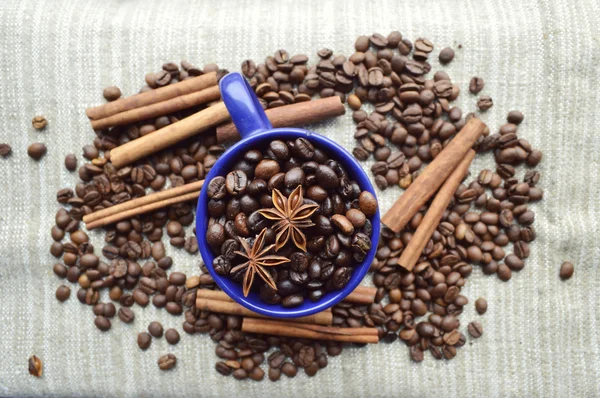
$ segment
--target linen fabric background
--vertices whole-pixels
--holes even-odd
[[[12,156],[0,162],[0,396],[320,396],[331,397],[394,396],[587,397],[600,395],[600,340],[598,246],[600,157],[599,119],[600,3],[594,0],[424,1],[159,1],[5,0],[0,3],[0,142],[13,146]],[[111,332],[102,333],[94,327],[92,309],[80,304],[73,293],[63,305],[54,298],[55,290],[62,282],[51,271],[56,260],[49,254],[50,231],[58,205],[54,195],[59,188],[74,187],[77,177],[62,166],[65,154],[76,153],[82,165],[81,148],[95,137],[83,109],[103,103],[102,88],[117,84],[126,96],[137,92],[144,83],[144,73],[159,70],[163,62],[187,60],[200,66],[212,62],[236,71],[247,57],[259,62],[279,48],[309,55],[314,63],[317,50],[325,47],[349,56],[358,34],[387,33],[395,29],[411,40],[427,36],[436,46],[431,58],[434,71],[440,69],[436,54],[446,45],[456,49],[456,58],[444,69],[463,90],[457,103],[466,113],[475,110],[477,97],[468,93],[468,82],[473,75],[485,79],[484,93],[492,96],[495,106],[480,116],[495,132],[511,109],[523,110],[526,118],[518,133],[544,152],[541,187],[545,189],[545,200],[531,206],[535,211],[537,236],[525,268],[506,284],[476,268],[463,292],[471,300],[461,318],[463,331],[473,319],[483,323],[484,337],[468,341],[453,361],[436,361],[428,354],[421,364],[410,362],[407,348],[399,342],[346,349],[313,379],[300,372],[295,379],[259,383],[226,378],[214,371],[215,345],[206,335],[187,336],[181,329],[182,319],[151,308],[135,308],[136,322],[127,326],[115,318]],[[170,347],[164,339],[154,339],[149,350],[142,352],[136,345],[136,335],[155,319],[182,332],[179,345]],[[349,114],[311,128],[352,149],[355,126]],[[173,270],[196,274],[200,258],[166,245],[175,262]],[[46,143],[49,153],[38,163],[26,155],[27,145],[37,141]],[[172,372],[159,371],[156,360],[169,351],[177,355],[178,365]],[[28,375],[27,358],[34,353],[45,363],[42,379]],[[575,276],[565,283],[558,278],[559,265],[567,259],[575,264]],[[397,186],[380,194],[381,211],[386,211],[401,192]],[[492,155],[477,158],[471,168],[472,174],[493,165]],[[46,115],[50,124],[39,133],[29,123],[34,115]],[[490,308],[484,316],[476,315],[473,304],[477,297],[486,297]],[[90,234],[97,249],[102,248],[100,232]]]

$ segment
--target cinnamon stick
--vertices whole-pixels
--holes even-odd
[[[476,118],[472,118],[442,151],[423,171],[418,177],[400,197],[382,218],[381,222],[398,234],[417,212],[438,189],[462,160],[486,127],[482,121]]]
[[[199,192],[203,186],[204,180],[201,180],[183,185],[175,188],[172,188],[147,195],[142,197],[131,200],[88,214],[83,217],[83,222],[88,223],[103,218],[129,210],[138,208],[145,205],[193,192]]]
[[[201,310],[206,310],[218,313],[265,319],[270,319],[267,316],[253,312],[240,304],[236,302],[223,301],[219,300],[215,300],[198,297],[196,300],[196,307]],[[301,323],[306,323],[322,325],[331,325],[332,323],[333,316],[331,311],[323,311],[318,313],[302,317],[290,319],[291,321]],[[197,291],[206,290],[204,289],[200,289]]]
[[[438,192],[410,241],[403,251],[397,263],[410,272],[417,262],[429,240],[439,224],[444,212],[448,206],[456,190],[467,172],[470,165],[476,154],[474,150],[471,149],[444,183]]]
[[[86,109],[86,113],[89,119],[94,120],[105,118],[116,114],[149,105],[161,102],[169,99],[199,91],[209,87],[217,85],[218,80],[216,72],[211,72],[206,74],[153,90],[123,98],[103,105]]]
[[[200,194],[199,190],[198,192],[193,192],[145,205],[125,211],[103,218],[87,223],[86,224],[86,228],[90,230],[118,222],[122,220],[128,219],[137,215],[143,214],[168,206],[175,204],[194,200],[198,198]]]
[[[322,340],[346,342],[359,343],[378,343],[379,339],[377,329],[364,327],[360,328],[345,328],[327,327],[290,322],[284,322],[272,320],[244,318],[242,324],[242,332],[300,338]]]
[[[170,125],[134,140],[119,146],[111,150],[111,162],[115,167],[120,168],[124,166],[199,133],[226,121],[230,118],[229,114],[223,102],[218,103]]]
[[[348,295],[343,301],[356,304],[370,304],[374,303],[375,296],[377,289],[372,287],[358,286],[355,290]],[[199,289],[197,292],[197,298],[233,302],[234,300],[224,292],[219,290]]]
[[[116,126],[126,125],[143,120],[152,119],[198,105],[220,99],[220,92],[219,87],[215,85],[196,92],[168,99],[164,101],[118,113],[101,119],[92,120],[91,125],[94,130],[101,130]]]
[[[310,101],[296,103],[275,108],[267,109],[265,112],[273,127],[290,127],[314,123],[337,116],[345,114],[345,108],[339,97],[333,96],[326,98]],[[236,141],[240,139],[239,133],[233,123],[229,123],[224,125],[217,127],[217,141],[220,143],[231,141]]]

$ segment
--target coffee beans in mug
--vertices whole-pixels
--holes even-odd
[[[341,289],[349,282],[355,265],[362,261],[371,248],[371,222],[368,218],[373,217],[377,210],[377,200],[367,191],[361,191],[357,183],[351,179],[344,167],[307,139],[300,138],[290,141],[274,140],[263,148],[253,148],[242,157],[253,161],[239,163],[224,177],[217,177],[208,182],[209,203],[207,212],[210,216],[205,237],[215,256],[212,266],[216,273],[243,284],[243,292],[246,296],[254,285],[261,299],[267,303],[280,304],[288,308],[300,306],[307,299],[318,301],[329,291]],[[239,260],[253,258],[257,265],[263,260],[254,258],[262,251],[266,240],[275,244],[275,249],[263,254],[278,264],[259,272],[252,285],[246,275],[253,270]],[[271,271],[277,272],[277,281],[270,275]],[[306,257],[305,252],[310,253],[310,263]],[[307,229],[315,224],[317,229]],[[318,217],[316,213],[319,208],[321,213]],[[175,279],[172,284],[179,284]]]

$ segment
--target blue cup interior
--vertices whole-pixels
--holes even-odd
[[[321,300],[315,302],[305,299],[304,303],[294,308],[286,308],[279,304],[274,305],[263,302],[256,291],[251,291],[248,296],[244,297],[241,284],[225,276],[221,276],[214,271],[212,264],[215,256],[206,240],[206,234],[209,218],[207,211],[208,198],[207,193],[208,182],[218,176],[226,176],[236,162],[243,158],[245,152],[251,149],[265,148],[272,140],[291,140],[303,137],[325,152],[333,159],[339,162],[346,170],[351,178],[356,181],[362,190],[368,191],[376,197],[376,193],[370,180],[361,165],[343,147],[321,135],[303,129],[287,128],[280,128],[255,133],[242,140],[227,150],[213,166],[207,176],[198,201],[196,217],[196,230],[199,249],[207,268],[219,287],[236,301],[245,307],[257,313],[273,317],[286,318],[301,317],[322,311],[334,305],[342,300],[357,287],[368,271],[376,252],[380,233],[380,217],[379,210],[370,220],[372,224],[372,232],[371,236],[372,246],[362,263],[355,265],[350,281],[344,288],[326,293]]]

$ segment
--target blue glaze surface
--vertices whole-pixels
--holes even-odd
[[[220,80],[221,95],[242,138],[243,139],[227,150],[215,163],[206,177],[198,202],[196,216],[196,235],[200,252],[208,270],[219,287],[237,302],[254,312],[273,317],[288,318],[305,316],[325,310],[342,300],[358,286],[368,271],[377,250],[380,231],[380,217],[379,210],[370,220],[372,224],[371,247],[363,262],[355,266],[350,280],[344,288],[326,293],[320,301],[313,302],[306,298],[302,305],[292,308],[286,308],[279,304],[275,305],[263,302],[257,292],[251,291],[248,296],[244,297],[241,284],[216,273],[211,265],[215,257],[206,241],[206,233],[208,225],[207,203],[208,203],[207,189],[209,181],[218,176],[226,176],[236,162],[243,158],[244,153],[249,150],[264,147],[273,140],[290,140],[303,137],[328,154],[345,168],[351,178],[357,182],[361,189],[369,192],[377,197],[372,184],[365,171],[355,158],[342,147],[330,139],[307,130],[292,128],[283,128],[273,129],[251,88],[240,73],[230,73]]]

